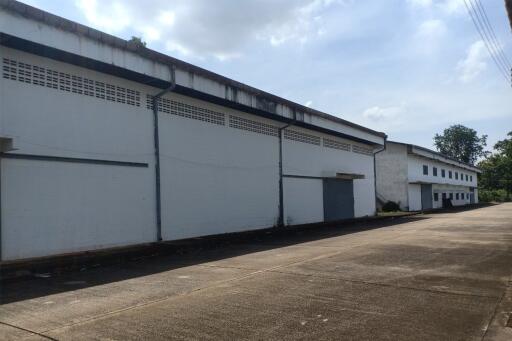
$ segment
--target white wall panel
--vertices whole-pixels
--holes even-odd
[[[408,157],[408,174],[409,182],[415,182],[420,181],[424,182],[454,185],[465,186],[477,186],[477,173],[466,169],[441,162],[432,160],[409,154]],[[423,175],[423,165],[428,165],[428,175]],[[468,182],[460,177],[461,172],[463,175],[468,174]],[[433,176],[433,167],[437,167],[437,176]],[[455,173],[456,171],[459,175],[458,179],[455,179]],[[445,177],[442,177],[442,170],[445,169]],[[452,179],[449,178],[449,171],[452,171]]]
[[[153,187],[149,175],[152,169],[146,168],[27,160],[1,159],[2,203],[2,260],[8,260],[49,255],[141,243],[154,241],[156,237]]]
[[[168,240],[270,227],[276,224],[278,215],[278,141],[276,137],[166,114],[160,115],[163,238]],[[204,107],[214,110],[222,110],[222,108],[187,99],[187,103]],[[174,95],[171,97],[185,100],[180,96]],[[238,116],[250,117],[241,112]],[[236,112],[224,110],[225,114]],[[259,119],[251,117],[254,121]]]
[[[284,223],[287,225],[292,225],[313,223],[322,222],[324,219],[323,196],[323,181],[320,179],[309,179],[285,178],[283,183],[284,187]]]
[[[338,173],[360,174],[366,177],[363,179],[354,179],[354,196],[355,216],[358,217],[375,214],[375,191],[374,180],[373,155],[365,155],[343,150],[329,148],[287,139],[283,139],[283,170],[285,174],[309,176],[332,176]],[[289,129],[305,132],[318,136],[325,136],[316,133],[303,130],[294,127]],[[355,144],[353,142],[341,139],[337,139],[346,143]]]
[[[421,198],[421,185],[415,184],[409,184],[408,189],[408,191],[409,211],[418,211],[422,209]]]
[[[140,98],[140,107],[71,92],[13,80],[2,79],[2,87],[0,93],[0,104],[3,114],[1,124],[4,133],[13,137],[19,153],[86,158],[111,159],[118,161],[141,162],[153,162],[153,129],[151,112],[145,108],[145,98]],[[135,83],[93,72],[84,69],[6,48],[1,48],[2,56],[16,61],[35,65],[61,73],[83,77],[96,81],[139,91],[142,95],[144,89]]]

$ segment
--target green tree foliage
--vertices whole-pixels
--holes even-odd
[[[460,125],[453,125],[444,130],[443,134],[436,134],[434,138],[434,143],[438,151],[455,159],[465,163],[474,164],[479,157],[484,157],[488,154],[484,149],[487,139],[487,135],[478,136],[476,130]]]
[[[510,197],[512,192],[512,131],[507,134],[508,138],[497,142],[494,147],[494,153],[478,164],[482,171],[479,178],[479,183],[481,190],[485,191],[494,200],[498,200],[503,199],[503,196],[497,194],[493,196],[492,193],[501,193],[505,192],[505,200],[510,201]]]
[[[132,36],[130,40],[128,40],[128,43],[140,48],[145,47],[146,47],[146,42],[141,39],[143,38],[140,37]]]

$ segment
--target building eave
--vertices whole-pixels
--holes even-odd
[[[505,5],[507,12],[509,20],[509,22],[512,30],[512,0],[505,0]]]
[[[459,161],[451,157],[436,151],[420,146],[412,144],[405,143],[393,141],[387,141],[387,143],[391,143],[406,146],[409,154],[411,154],[422,157],[427,158],[425,155],[416,153],[415,154],[414,149],[418,149],[428,153],[433,154],[433,156],[437,156],[455,163],[458,167],[470,170],[478,173],[482,173],[481,169],[473,165]],[[429,159],[447,163],[445,161],[435,157]]]

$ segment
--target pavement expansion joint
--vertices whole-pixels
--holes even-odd
[[[307,277],[316,277],[324,279],[355,283],[378,286],[386,287],[390,287],[400,289],[405,289],[417,291],[427,292],[439,294],[443,294],[469,297],[488,298],[500,299],[500,296],[486,295],[458,292],[442,290],[438,290],[406,286],[395,285],[386,283],[369,281],[351,279],[347,278],[339,277],[332,277],[315,274],[304,274],[282,271],[271,270],[270,272],[278,273],[282,274],[298,276]]]
[[[34,331],[18,326],[11,324],[6,322],[0,321],[0,324],[16,329],[22,331],[50,340],[54,340],[57,341],[57,339],[51,337],[42,333],[41,333]]]

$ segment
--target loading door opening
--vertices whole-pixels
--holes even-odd
[[[422,210],[428,210],[433,208],[432,188],[432,184],[422,184],[421,187],[421,196]]]
[[[328,178],[323,180],[323,190],[324,212],[324,221],[336,221],[338,220],[354,218],[354,197],[353,180]]]

